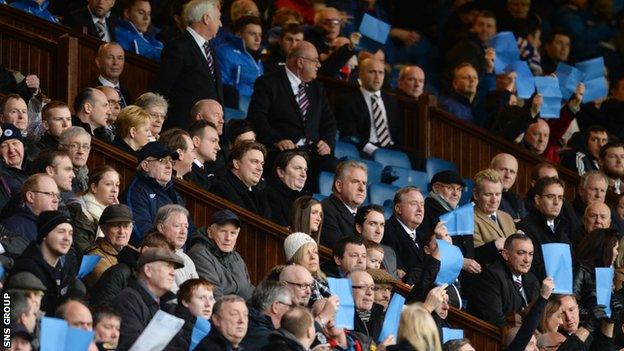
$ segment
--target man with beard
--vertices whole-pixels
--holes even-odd
[[[608,179],[609,190],[613,191],[617,194],[621,194],[624,189],[621,179],[624,175],[624,143],[618,142],[609,142],[600,149],[598,162],[602,171],[604,172]]]

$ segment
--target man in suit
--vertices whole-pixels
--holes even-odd
[[[196,102],[202,99],[213,99],[222,103],[223,99],[220,74],[217,65],[213,46],[211,42],[221,25],[219,0],[193,0],[187,4],[184,21],[189,24],[184,33],[164,47],[161,57],[160,69],[156,76],[154,90],[167,97],[170,103],[168,117],[165,121],[164,129],[175,127],[187,129],[191,122],[189,117],[191,109]],[[201,8],[207,8],[206,12],[202,13]]]
[[[519,222],[517,227],[529,236],[532,240],[535,246],[535,253],[531,270],[538,279],[542,279],[546,276],[543,257],[541,249],[541,244],[554,243],[571,243],[569,238],[571,234],[572,227],[567,217],[563,216],[562,210],[564,198],[564,185],[562,181],[554,177],[546,177],[538,180],[535,186],[535,191],[534,200],[535,206],[524,219]]]
[[[127,89],[120,86],[120,77],[124,70],[125,54],[123,48],[118,44],[113,42],[111,43],[105,43],[100,46],[98,50],[98,54],[95,60],[96,61],[96,65],[100,74],[94,86],[103,86],[110,87],[116,90],[119,95],[119,103],[121,109],[133,103],[132,97]]]
[[[219,138],[219,146],[220,148],[217,153],[216,159],[210,161],[205,163],[206,171],[210,173],[218,174],[219,176],[223,175],[230,149],[227,140],[224,135],[224,113],[223,108],[218,101],[211,99],[203,99],[196,102],[191,109],[191,120],[194,121],[203,120],[212,123],[216,128]]]
[[[92,36],[106,42],[111,42],[115,41],[115,28],[117,20],[116,16],[112,14],[111,9],[115,4],[116,0],[89,0],[87,5],[71,13],[65,20],[65,24],[82,33],[85,28],[88,35]]]
[[[487,169],[477,173],[474,178],[475,183],[474,194],[475,207],[474,210],[474,219],[475,225],[474,240],[475,252],[477,260],[482,264],[490,263],[495,261],[500,257],[499,253],[503,248],[506,237],[516,232],[515,225],[511,216],[499,209],[502,193],[502,183],[500,173],[492,169]]]
[[[368,58],[361,61],[359,70],[360,90],[350,94],[346,94],[336,105],[336,116],[341,138],[352,140],[357,143],[358,149],[370,156],[379,148],[395,148],[403,145],[403,125],[398,113],[398,107],[396,99],[381,91],[385,74],[383,61],[372,58]]]
[[[320,63],[318,54],[315,48],[311,43],[304,41],[295,46],[289,54],[284,69],[261,76],[256,81],[247,117],[252,124],[260,142],[270,147],[275,147],[280,151],[290,149],[301,148],[309,150],[310,163],[311,176],[316,177],[321,167],[333,172],[336,161],[331,154],[335,144],[336,128],[336,123],[322,84],[315,80]]]
[[[357,161],[350,160],[341,162],[336,169],[331,195],[322,201],[323,215],[324,215],[320,241],[321,244],[332,249],[338,240],[343,237],[352,235],[354,228],[354,219],[359,206],[366,200],[367,170],[366,165]]]
[[[207,169],[206,164],[214,162],[217,158],[217,154],[220,149],[219,142],[219,137],[216,126],[210,122],[204,120],[200,120],[192,123],[188,131],[194,146],[194,160],[192,166],[191,172],[185,176],[185,179],[195,183],[202,188],[208,191],[215,181],[215,175]]]
[[[534,246],[530,238],[523,233],[515,233],[506,239],[502,255],[505,262],[499,261],[488,266],[482,274],[478,276],[468,307],[469,311],[473,315],[497,326],[504,326],[507,315],[519,312],[530,304],[540,293],[540,287],[537,279],[530,271],[533,256]],[[547,287],[541,290],[550,294],[554,285],[551,278],[542,284]]]
[[[617,194],[620,194],[624,192],[624,182],[621,181],[624,177],[624,143],[618,142],[610,142],[601,147],[599,154],[599,159],[598,161],[600,168],[605,174],[608,177],[609,189]]]
[[[109,135],[106,131],[107,122],[111,114],[111,110],[106,95],[100,91],[94,88],[86,88],[78,93],[74,101],[74,106],[75,116],[72,117],[72,126],[78,126],[83,128],[90,134],[106,142],[112,142]]]
[[[523,199],[516,192],[511,190],[515,183],[517,177],[518,167],[517,159],[511,155],[504,152],[493,157],[490,164],[490,168],[498,171],[501,175],[501,180],[503,187],[503,191],[499,208],[511,216],[516,223],[526,216],[527,212]]]

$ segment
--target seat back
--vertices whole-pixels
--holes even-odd
[[[396,166],[410,169],[412,166],[409,158],[407,154],[403,152],[399,151],[392,150],[384,148],[378,148],[373,154],[373,160],[378,162],[384,166]]]

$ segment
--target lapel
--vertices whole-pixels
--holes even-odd
[[[410,248],[411,246],[416,253],[418,257],[422,259],[422,251],[421,253],[422,246],[419,239],[418,233],[416,233],[416,238],[414,239],[418,241],[418,247],[416,243],[406,231],[401,224],[396,216],[393,215],[392,219],[393,221],[392,225],[394,225],[398,233],[400,233],[401,238],[401,242],[409,243],[408,244]]]
[[[372,118],[371,111],[369,111],[367,103],[362,92],[358,89],[358,93],[359,91],[358,98],[357,111],[355,111],[357,115],[362,117],[360,122],[365,126],[364,130],[369,131],[372,126],[370,122]],[[368,139],[370,135],[366,135],[366,139]]]
[[[494,232],[501,238],[505,236],[503,231],[500,225],[499,226],[500,221],[500,217],[498,216],[498,212],[497,210],[497,215],[498,223],[496,223],[487,215],[475,207],[475,215],[479,218],[481,219],[482,223],[490,229],[490,231]]]
[[[303,116],[300,109],[295,96],[292,90],[291,85],[286,72],[285,68],[281,70],[279,75],[282,86],[282,90],[283,88],[292,106],[298,117],[298,122],[299,120],[301,126],[303,126]],[[312,102],[311,95],[310,97],[309,92],[310,88],[305,91],[307,92],[309,101]],[[310,109],[308,112],[308,118],[311,113],[312,105],[311,103]]]
[[[341,200],[332,194],[331,196],[331,200],[339,213],[343,220],[349,221],[351,223],[355,222],[354,221],[354,217],[352,214],[342,202]]]
[[[201,67],[202,71],[204,71],[206,75],[211,76],[210,71],[208,67],[208,63],[202,51],[191,34],[186,30],[184,30],[184,37],[188,45],[190,45],[191,51],[195,56],[199,66]],[[213,49],[213,63],[215,66],[215,74],[218,70],[216,66],[216,59],[214,53]]]

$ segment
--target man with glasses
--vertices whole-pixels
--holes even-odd
[[[354,331],[362,333],[369,336],[374,340],[378,340],[385,316],[384,307],[374,302],[374,292],[375,284],[373,279],[370,274],[363,270],[354,270],[347,276],[351,279],[352,285],[352,291],[356,312],[354,318]]]
[[[299,306],[308,307],[311,294],[311,289],[314,284],[314,279],[309,271],[301,265],[293,264],[283,268],[279,275],[279,282],[288,288],[292,293],[292,303]]]
[[[241,224],[240,220],[235,214],[228,210],[223,210],[212,214],[211,225],[207,228],[200,228],[194,237],[188,255],[195,264],[196,270],[199,276],[213,283],[214,287],[213,293],[216,299],[222,296],[230,294],[236,294],[247,300],[251,298],[254,287],[251,283],[246,263],[241,256],[235,249],[238,236],[240,232]]]
[[[31,176],[24,181],[21,192],[22,194],[21,203],[13,209],[8,209],[2,214],[9,214],[0,222],[5,228],[9,228],[12,232],[27,239],[30,243],[36,239],[37,227],[37,219],[40,213],[46,211],[57,210],[60,198],[59,188],[53,178],[46,174],[38,173]]]
[[[91,136],[86,130],[81,127],[70,127],[61,133],[59,140],[59,148],[68,152],[74,169],[75,177],[72,182],[72,190],[77,193],[83,193],[87,191],[87,187],[89,170],[86,164],[90,154],[91,144]]]
[[[564,243],[571,244],[570,237],[572,228],[567,218],[562,215],[562,209],[564,198],[564,183],[556,177],[546,177],[538,180],[535,185],[535,192],[534,199],[535,207],[531,210],[527,216],[518,223],[517,228],[527,234],[532,240],[535,247],[535,253],[531,269],[538,279],[544,279],[545,275],[544,263],[541,248],[541,244],[556,243]]]
[[[69,215],[69,211],[67,207],[67,203],[72,198],[76,197],[76,193],[72,192],[72,183],[75,176],[70,156],[65,150],[45,150],[38,155],[33,164],[33,172],[38,173],[45,173],[52,177],[57,185],[61,193],[61,199],[59,202],[59,211]]]
[[[314,25],[306,36],[306,40],[310,41],[315,46],[319,53],[324,54],[330,53],[329,52],[332,41],[340,36],[341,29],[343,22],[343,15],[336,8],[330,7],[327,7],[320,9],[316,12],[314,20]]]
[[[177,152],[172,151],[160,142],[149,142],[137,153],[138,163],[137,171],[120,200],[131,208],[135,224],[132,236],[131,243],[137,247],[145,234],[153,228],[153,223],[159,208],[168,204],[178,204],[184,206],[184,201],[174,188],[172,178],[174,161],[178,159]]]
[[[0,155],[1,159],[0,166],[0,180],[2,184],[0,188],[0,206],[4,206],[12,196],[19,193],[24,181],[29,175],[25,172],[26,167],[25,160],[24,140],[20,130],[12,124],[5,123],[0,126]]]

